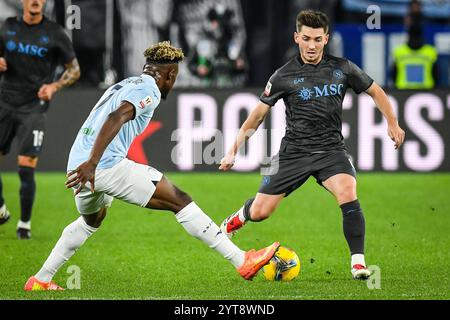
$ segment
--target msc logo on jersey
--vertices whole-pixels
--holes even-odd
[[[46,53],[48,52],[48,48],[35,45],[21,43],[20,41],[17,45],[13,40],[9,40],[6,44],[6,49],[11,52],[16,51],[16,49],[18,53],[24,54],[32,56],[37,56],[41,58],[45,57]]]
[[[298,95],[303,101],[307,101],[313,97],[319,98],[320,97],[332,96],[337,95],[341,95],[341,92],[344,86],[343,84],[326,84],[322,86],[315,86],[312,88],[307,88],[303,87],[299,92]]]
[[[303,99],[302,100],[306,101],[310,99],[312,97],[313,93],[313,91],[311,89],[303,87],[299,92],[299,97]]]

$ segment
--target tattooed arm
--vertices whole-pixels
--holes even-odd
[[[47,84],[42,85],[38,93],[39,99],[47,101],[51,100],[54,94],[57,91],[64,87],[70,86],[79,79],[80,75],[80,68],[78,62],[75,57],[72,61],[65,65],[65,72],[61,75],[60,79],[53,83]]]

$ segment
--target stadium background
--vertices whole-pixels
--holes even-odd
[[[68,265],[62,268],[55,280],[64,286],[68,276],[65,269],[74,264],[82,268],[82,290],[60,293],[55,298],[86,299],[365,299],[449,299],[449,279],[445,268],[450,258],[448,187],[450,183],[450,132],[449,128],[450,114],[450,0],[422,0],[426,41],[439,50],[439,77],[436,90],[396,90],[391,79],[392,49],[405,39],[408,0],[340,1],[173,0],[57,1],[48,0],[46,8],[49,16],[64,25],[74,17],[69,5],[78,5],[81,15],[81,29],[67,30],[73,40],[82,69],[82,78],[72,87],[58,92],[51,104],[43,152],[39,160],[37,180],[38,190],[33,221],[33,240],[26,244],[14,238],[14,222],[0,229],[1,299],[54,299],[55,295],[45,293],[28,295],[20,290],[27,277],[38,269],[52,248],[62,229],[76,217],[72,194],[63,188],[67,156],[77,131],[104,89],[116,80],[141,73],[143,51],[150,44],[162,39],[169,39],[186,50],[189,59],[183,64],[174,92],[160,105],[148,129],[133,147],[130,157],[163,170],[175,183],[188,192],[217,223],[255,193],[260,180],[259,165],[266,155],[276,153],[283,130],[283,104],[279,102],[265,123],[267,135],[255,136],[235,167],[236,174],[219,174],[216,164],[206,163],[201,154],[221,131],[225,137],[232,136],[256,102],[270,75],[298,50],[292,40],[296,13],[303,8],[321,9],[331,17],[332,27],[331,53],[348,57],[361,67],[387,90],[397,111],[400,124],[406,131],[406,142],[399,151],[394,151],[381,116],[366,94],[356,96],[350,89],[344,102],[343,133],[359,174],[359,197],[366,213],[369,260],[382,267],[382,290],[368,290],[365,284],[349,282],[347,250],[342,234],[340,213],[333,199],[310,181],[298,192],[289,197],[267,223],[251,224],[235,242],[243,248],[259,247],[275,239],[299,252],[303,268],[300,282],[288,286],[268,284],[259,279],[247,284],[230,277],[231,268],[202,244],[193,240],[167,215],[142,215],[134,213],[148,211],[116,202],[101,231],[76,254]],[[213,44],[204,39],[208,13],[220,2],[232,12],[233,35],[228,57],[241,61],[237,69],[226,58],[200,59],[199,52],[207,57]],[[16,222],[19,210],[16,159],[11,154],[0,164],[6,200]],[[0,20],[20,12],[20,1],[5,0],[0,3]],[[211,80],[195,76],[199,63],[214,64],[221,73]],[[367,20],[372,14],[366,12],[369,5],[378,5],[381,10],[380,29],[367,29]],[[180,129],[181,149],[176,149],[177,141],[171,139],[173,132]],[[213,158],[220,161],[220,148]],[[173,260],[177,263],[153,263]]]
[[[389,140],[382,129],[384,123],[370,100],[363,96],[357,97],[349,89],[344,106],[344,135],[357,169],[364,171],[448,171],[450,167],[448,144],[450,140],[450,131],[446,129],[449,120],[450,98],[448,91],[450,79],[450,1],[423,1],[422,9],[425,41],[435,46],[439,54],[438,62],[439,76],[436,90],[420,92],[394,90],[391,73],[393,48],[406,41],[405,16],[408,16],[408,0],[378,1],[283,1],[277,4],[273,1],[240,1],[236,0],[210,1],[192,0],[186,1],[119,1],[50,1],[46,5],[46,14],[65,25],[72,38],[82,70],[82,79],[72,88],[59,92],[52,103],[44,146],[39,167],[39,171],[64,171],[68,152],[78,129],[107,85],[126,76],[139,74],[142,67],[142,51],[150,44],[163,39],[171,39],[174,44],[183,47],[188,57],[181,69],[175,92],[158,110],[145,136],[134,147],[129,157],[141,162],[150,163],[164,171],[212,171],[217,169],[198,155],[207,144],[217,140],[211,130],[220,130],[224,137],[232,137],[256,101],[272,72],[297,51],[292,39],[297,11],[304,8],[321,9],[329,15],[332,25],[329,53],[349,58],[362,68],[387,90],[393,100],[401,124],[407,133],[405,146],[397,153],[389,148]],[[279,102],[274,109],[274,120],[265,124],[268,134],[252,140],[234,170],[239,171],[255,171],[264,158],[277,153],[279,140],[283,133],[283,103]],[[201,53],[217,73],[203,78],[195,75]],[[373,12],[366,13],[369,5],[378,5],[381,11],[379,28],[371,29],[367,21]],[[2,18],[20,11],[20,2],[6,0],[3,4]],[[191,138],[182,140],[186,146],[172,157],[177,142],[171,134],[178,129]],[[9,156],[2,164],[2,171],[15,171],[15,159]],[[226,54],[214,53],[214,46],[228,49]],[[220,160],[222,150],[217,149],[213,156],[216,163]],[[79,21],[73,19],[76,12],[70,5],[79,6]],[[227,150],[232,138],[220,142]],[[238,68],[232,64],[238,59],[243,64]],[[219,26],[212,31],[214,18]]]

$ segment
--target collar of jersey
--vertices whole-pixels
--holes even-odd
[[[18,16],[17,19],[18,21],[28,27],[35,27],[43,24],[46,19],[46,17],[44,14],[43,17],[41,21],[37,24],[30,24],[26,23],[23,19],[23,16]]]
[[[150,75],[143,73],[140,76],[141,78],[149,80],[153,82],[158,89],[159,91],[159,88],[156,83],[156,80]]]
[[[304,63],[304,62],[301,58],[299,54],[295,56],[297,57],[295,58],[297,62],[300,66],[309,65],[314,67],[318,67],[327,61],[328,59],[327,55],[324,53],[321,60],[318,64],[314,65],[312,64],[308,64]]]
[[[156,84],[156,80],[150,75],[143,73],[142,73],[140,77],[142,77],[142,78],[150,80]]]

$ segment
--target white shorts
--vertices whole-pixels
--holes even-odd
[[[122,200],[128,203],[140,206],[145,207],[153,195],[156,189],[156,185],[162,178],[163,174],[150,166],[140,164],[125,158],[112,168],[96,170],[95,177],[94,193],[91,193],[89,182],[84,186],[80,193],[75,196],[76,207],[80,214],[90,214],[98,212],[102,208],[110,207],[114,198]]]

